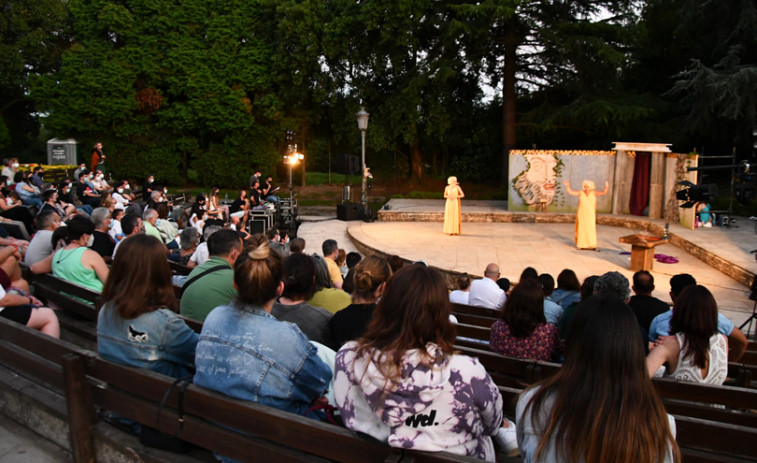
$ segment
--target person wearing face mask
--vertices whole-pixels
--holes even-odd
[[[44,169],[40,166],[38,166],[33,169],[33,174],[31,179],[31,183],[35,186],[41,190],[43,190],[44,182],[43,178],[44,176]]]
[[[16,220],[23,223],[29,235],[33,235],[33,217],[28,208],[23,205],[21,200],[15,200],[5,195],[6,186],[8,179],[4,175],[0,177],[0,205],[0,217],[10,220]]]
[[[116,202],[116,209],[124,210],[128,213],[134,213],[138,215],[142,215],[142,210],[138,203],[136,203],[134,195],[129,193],[130,189],[128,181],[124,179],[117,184],[116,188],[112,193],[112,197]]]
[[[72,183],[70,179],[65,179],[59,183],[58,188],[58,192],[59,202],[70,205],[74,205],[76,201],[75,202],[74,194],[72,191]],[[90,215],[93,209],[91,205],[87,204],[83,204],[80,206],[75,206],[75,208],[78,212]]]
[[[76,215],[67,221],[65,239],[67,245],[47,258],[31,266],[32,273],[38,274],[52,272],[57,277],[85,287],[100,293],[108,276],[109,270],[103,258],[96,252],[87,247],[93,245],[95,226],[89,218],[80,215]]]
[[[14,179],[14,187],[16,192],[26,206],[33,206],[37,208],[38,211],[42,206],[42,202],[40,199],[40,190],[30,183],[32,174],[29,172],[16,172]]]
[[[100,195],[96,193],[90,182],[88,181],[90,174],[85,171],[80,174],[77,185],[77,194],[82,204],[86,204],[92,207],[99,207],[100,201]]]
[[[147,177],[145,182],[143,186],[143,193],[142,197],[146,200],[149,200],[151,197],[151,193],[158,188],[156,188],[154,175],[150,174]]]
[[[72,205],[60,200],[59,194],[55,188],[49,188],[42,193],[42,197],[43,205],[36,216],[38,217],[48,210],[54,210],[64,220],[77,213],[76,207]]]
[[[92,178],[91,182],[94,187],[95,191],[101,194],[108,192],[112,192],[113,189],[104,178],[104,174],[102,170],[98,169],[94,174],[93,178]]]
[[[2,170],[2,175],[6,176],[8,180],[8,185],[12,185],[14,183],[14,179],[15,175],[18,171],[19,165],[17,158],[12,158],[4,160],[4,166]]]

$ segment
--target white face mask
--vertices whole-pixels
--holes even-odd
[[[101,180],[105,177],[103,176],[105,175],[101,174],[96,177],[100,180]]]
[[[19,163],[13,163],[12,166],[13,168],[17,168],[19,167]]]
[[[124,189],[123,188],[119,188],[117,191],[119,192],[117,193],[123,193],[124,191]]]
[[[164,194],[167,194],[168,191],[167,188],[163,190]]]
[[[149,179],[148,181],[151,185],[154,181],[154,179]]]
[[[86,245],[87,247],[91,247],[93,245],[94,241],[94,236],[92,235],[90,235]]]

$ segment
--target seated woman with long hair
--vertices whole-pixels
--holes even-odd
[[[332,371],[318,356],[318,351],[296,325],[278,320],[270,314],[276,298],[283,290],[283,264],[279,254],[271,250],[265,235],[254,235],[251,247],[245,249],[234,264],[234,284],[238,291],[237,297],[227,305],[217,307],[211,311],[204,323],[197,347],[195,362],[197,371],[193,381],[198,385],[237,399],[247,400],[302,415],[323,396],[332,377]]]
[[[561,344],[557,326],[547,322],[544,313],[544,295],[538,280],[527,278],[515,286],[505,304],[501,319],[492,324],[490,334],[490,348],[494,351],[506,356],[524,359],[529,359],[549,361],[558,359],[561,353]]]
[[[198,336],[175,312],[177,303],[172,284],[172,273],[165,256],[165,248],[157,238],[143,234],[137,234],[124,241],[115,258],[102,295],[104,303],[98,315],[97,331],[98,351],[103,358],[121,364],[145,368],[177,378],[192,374],[194,367],[194,357]]]
[[[644,463],[678,462],[680,457],[675,438],[675,423],[665,410],[655,391],[646,369],[643,345],[635,316],[623,302],[616,298],[593,296],[580,304],[567,334],[565,346],[565,362],[555,375],[534,385],[522,393],[516,407],[518,444],[523,461],[529,462]]]
[[[444,451],[460,455],[472,456],[493,461],[495,454],[491,437],[498,433],[503,423],[502,399],[497,387],[478,360],[454,353],[455,328],[449,319],[451,308],[444,279],[440,273],[421,264],[402,267],[390,280],[378,304],[365,334],[359,340],[346,343],[337,354],[334,385],[335,398],[346,427],[367,434],[394,447],[428,451]]]
[[[387,281],[393,272],[386,260],[376,256],[369,256],[362,260],[355,266],[354,285],[352,296],[352,304],[337,312],[330,321],[331,333],[335,344],[338,348],[346,342],[361,337],[372,318],[376,303],[383,292]]]
[[[551,300],[560,305],[564,312],[571,304],[580,302],[581,297],[580,292],[581,283],[579,281],[574,271],[569,269],[563,269],[557,277],[557,287],[551,295]]]
[[[717,303],[709,290],[702,285],[689,285],[676,298],[670,323],[670,336],[666,337],[651,350],[647,357],[647,365],[650,376],[654,376],[665,365],[664,376],[683,381],[718,385],[722,385],[726,379],[728,367],[728,338],[718,332],[718,316]]]

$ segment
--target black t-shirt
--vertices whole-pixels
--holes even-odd
[[[332,335],[336,346],[340,347],[348,341],[357,339],[364,334],[365,330],[373,315],[376,304],[354,304],[354,303],[339,311],[331,318],[330,323]]]
[[[251,205],[255,206],[260,205],[260,192],[256,189],[252,188],[254,189],[251,189]]]
[[[95,230],[93,234],[94,240],[92,245],[90,249],[95,251],[103,257],[111,257],[115,248],[116,243],[110,235],[97,230]]]
[[[245,204],[245,201],[240,198],[238,198],[234,200],[230,206],[229,211],[232,214],[241,210]]]
[[[628,304],[636,316],[640,325],[644,330],[649,331],[650,325],[652,321],[656,316],[666,312],[670,308],[667,303],[654,297],[645,295],[636,295],[631,297]]]

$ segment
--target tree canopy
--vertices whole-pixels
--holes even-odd
[[[41,119],[45,136],[75,137],[85,148],[100,140],[106,145],[109,168],[119,176],[143,177],[148,171],[169,182],[180,183],[193,168],[204,184],[243,185],[254,165],[270,170],[282,157],[287,129],[297,131],[310,169],[322,169],[342,154],[359,154],[360,140],[354,117],[361,105],[371,113],[367,138],[368,162],[374,172],[419,178],[430,174],[497,183],[506,178],[507,156],[510,148],[607,148],[619,140],[670,142],[678,152],[704,145],[718,150],[735,144],[746,157],[757,111],[756,16],[754,1],[670,0],[539,1],[497,0],[180,0],[43,0],[33,3],[9,0],[0,3],[5,19],[0,25],[0,93],[3,97],[0,148],[6,155],[41,144],[37,121]]]

